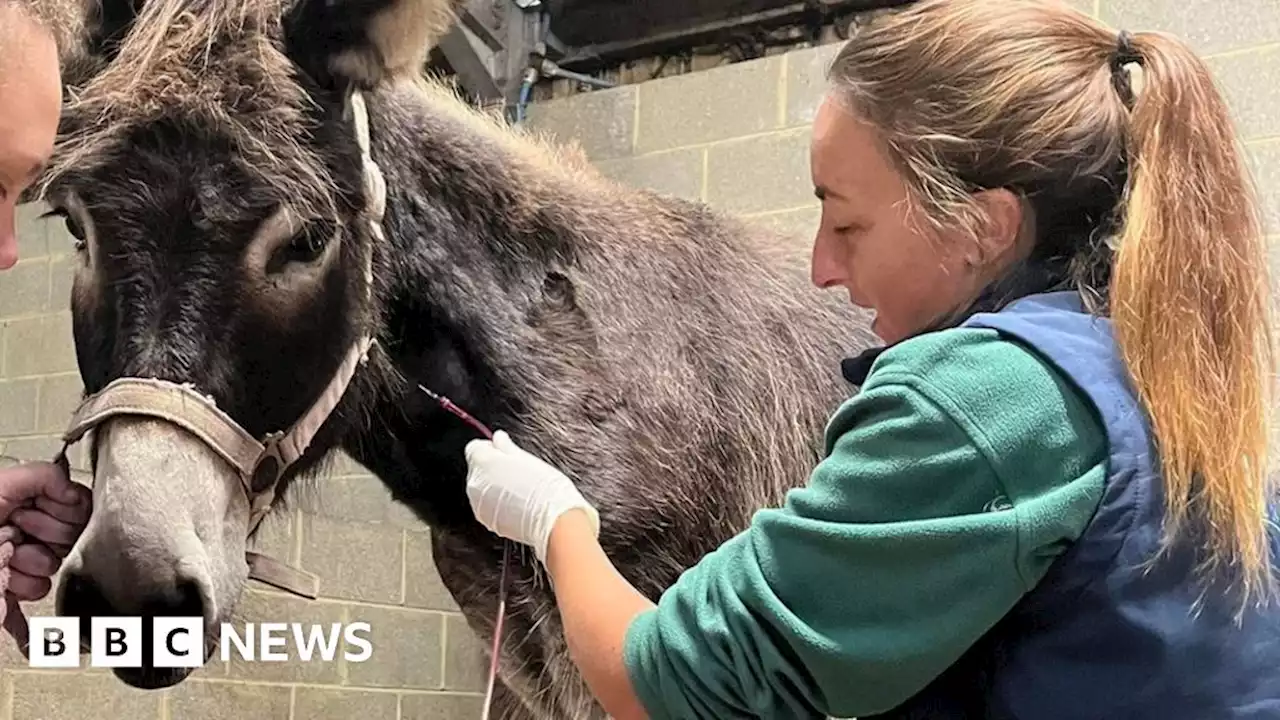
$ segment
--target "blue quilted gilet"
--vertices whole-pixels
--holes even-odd
[[[1053,292],[1025,297],[998,312],[974,315],[961,326],[992,328],[1020,341],[1057,367],[1090,398],[1105,426],[1110,448],[1109,466],[1101,505],[1081,538],[1056,563],[1042,582],[956,665],[901,708],[876,717],[888,719],[1105,720],[1280,720],[1280,610],[1274,605],[1247,613],[1237,625],[1238,598],[1206,594],[1192,573],[1196,558],[1182,546],[1153,565],[1148,562],[1159,549],[1164,499],[1149,426],[1120,359],[1108,319],[1086,313],[1076,292]],[[1280,559],[1280,538],[1272,534],[1273,554]]]

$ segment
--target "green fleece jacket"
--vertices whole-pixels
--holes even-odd
[[[892,710],[942,673],[1037,584],[1057,557],[1081,535],[1100,502],[1106,467],[1106,434],[1089,401],[1061,372],[1024,346],[989,329],[957,328],[925,335],[893,346],[877,359],[861,391],[838,409],[826,428],[826,455],[805,486],[790,493],[783,507],[758,511],[750,526],[691,569],[628,629],[623,653],[631,681],[653,720],[680,719],[851,717]]]

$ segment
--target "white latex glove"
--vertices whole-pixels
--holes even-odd
[[[493,440],[475,440],[468,443],[464,451],[468,464],[467,493],[477,519],[486,527],[499,536],[533,547],[539,560],[545,564],[548,540],[555,521],[564,513],[573,509],[584,509],[598,537],[599,525],[598,512],[579,492],[566,475],[539,458],[516,446],[505,431],[495,431]]]

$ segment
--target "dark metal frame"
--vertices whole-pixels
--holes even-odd
[[[530,62],[530,55],[537,41],[538,32],[544,17],[537,6],[524,10],[512,0],[471,0],[459,11],[459,20],[438,43],[437,50],[456,76],[462,88],[468,92],[476,102],[486,105],[498,103],[511,106],[517,98],[521,75]]]
[[[521,104],[522,93],[543,77],[564,77],[597,87],[610,87],[614,84],[589,74],[641,58],[686,52],[695,47],[738,42],[745,36],[756,36],[780,29],[800,27],[816,39],[824,26],[834,24],[841,29],[857,12],[904,5],[914,0],[798,0],[778,7],[657,32],[621,41],[567,48],[550,30],[550,16],[543,0],[470,0],[460,12],[460,20],[440,42],[437,50],[453,71],[463,89],[480,105],[501,105],[511,116]]]

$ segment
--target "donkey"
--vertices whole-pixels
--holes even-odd
[[[74,26],[67,48],[67,103],[56,153],[38,190],[78,242],[72,304],[78,368],[91,395],[122,378],[149,378],[186,386],[256,439],[292,425],[321,397],[352,344],[366,334],[375,340],[307,447],[280,475],[280,489],[316,476],[339,448],[368,468],[431,529],[436,566],[474,633],[492,639],[504,545],[475,521],[466,499],[464,444],[478,435],[422,390],[438,392],[567,472],[601,513],[601,542],[624,576],[654,600],[686,568],[748,525],[755,509],[782,502],[822,456],[824,421],[852,392],[839,363],[875,343],[861,312],[809,284],[805,253],[783,238],[696,203],[622,186],[598,174],[582,155],[466,105],[448,86],[421,75],[422,60],[454,15],[446,0],[108,0]],[[121,413],[98,422],[89,445],[97,511],[68,560],[56,599],[60,615],[203,615],[211,629],[233,612],[249,576],[244,553],[252,512],[232,464],[199,436],[154,416]],[[550,589],[532,554],[515,553],[494,716],[537,718],[603,718],[568,657]],[[165,688],[184,680],[186,670],[148,667],[115,673],[135,688]],[[373,227],[362,219],[381,191],[368,175],[357,125],[368,118],[368,154],[384,179],[385,205]]]

